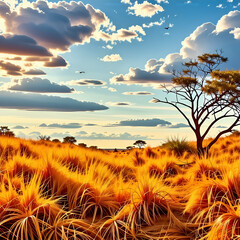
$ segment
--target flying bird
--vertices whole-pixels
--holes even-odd
[[[167,30],[171,27],[165,27],[166,31]]]
[[[85,71],[79,71],[80,75],[81,74],[85,73]]]

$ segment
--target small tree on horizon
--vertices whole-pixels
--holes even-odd
[[[137,140],[133,145],[137,145],[139,148],[140,149],[146,145],[147,143],[145,141],[141,140]]]
[[[0,136],[14,137],[16,135],[12,132],[14,131],[12,131],[6,126],[0,126]]]
[[[63,143],[67,143],[74,144],[78,141],[74,138],[76,137],[69,136],[67,136],[63,138]]]
[[[52,137],[44,135],[41,135],[37,138],[41,141],[50,141],[50,138]]]
[[[210,149],[223,134],[232,132],[233,128],[240,125],[240,71],[228,70],[222,71],[218,70],[219,65],[226,62],[227,58],[223,57],[221,51],[220,53],[210,54],[204,54],[200,56],[195,61],[191,60],[185,63],[184,64],[185,69],[180,72],[173,71],[174,78],[172,79],[173,87],[170,89],[165,88],[165,92],[172,97],[164,100],[154,98],[154,102],[164,103],[172,106],[183,116],[194,133],[196,137],[198,155],[201,157],[204,155],[208,155]],[[205,146],[203,146],[203,142],[206,138],[212,128],[219,124],[223,120],[228,120],[229,126],[223,130],[222,130]]]

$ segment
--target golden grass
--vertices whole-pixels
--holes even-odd
[[[219,140],[210,153],[208,158],[199,160],[194,152],[183,152],[180,156],[163,147],[139,149],[135,149],[127,151],[111,152],[46,141],[35,141],[4,137],[0,138],[0,239],[44,239],[48,240],[69,239],[99,240],[162,239],[201,239],[205,240],[240,239],[240,148],[239,143],[240,137],[233,135]]]

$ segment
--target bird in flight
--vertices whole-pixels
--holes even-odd
[[[170,23],[169,26],[164,28],[164,29],[168,30],[168,29],[173,27],[173,24]]]
[[[86,73],[83,71],[79,71],[80,74]]]

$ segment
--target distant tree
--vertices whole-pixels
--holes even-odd
[[[128,150],[130,150],[134,147],[132,146],[127,146],[126,149]]]
[[[140,148],[144,147],[147,143],[145,141],[141,140],[138,140],[132,145],[136,145]]]
[[[193,131],[196,137],[196,142],[199,158],[204,155],[208,155],[210,149],[223,134],[232,132],[233,128],[240,125],[240,71],[230,70],[222,71],[218,70],[219,65],[226,62],[227,58],[223,57],[221,52],[213,54],[205,54],[198,56],[198,60],[191,60],[183,64],[185,68],[181,72],[173,71],[174,78],[172,79],[173,87],[169,89],[165,87],[165,91],[169,97],[164,100],[157,99],[155,98],[154,102],[164,103],[172,106],[185,118],[188,124]],[[206,146],[203,146],[203,142],[213,127],[221,121],[225,120],[229,125],[227,128],[220,131],[216,135]]]
[[[58,139],[53,139],[52,142],[59,143],[60,143],[60,140]]]
[[[0,136],[14,137],[16,135],[12,132],[14,131],[12,131],[6,126],[0,126]]]
[[[83,148],[87,147],[87,144],[83,143],[79,143],[78,146],[81,147],[85,147]]]
[[[40,135],[38,138],[39,140],[44,141],[50,141],[50,138],[52,137],[44,135]]]
[[[63,143],[68,143],[73,144],[77,142],[78,141],[74,138],[76,137],[69,136],[67,136],[63,138]]]
[[[95,146],[91,146],[88,148],[93,149],[97,149],[99,147]]]

